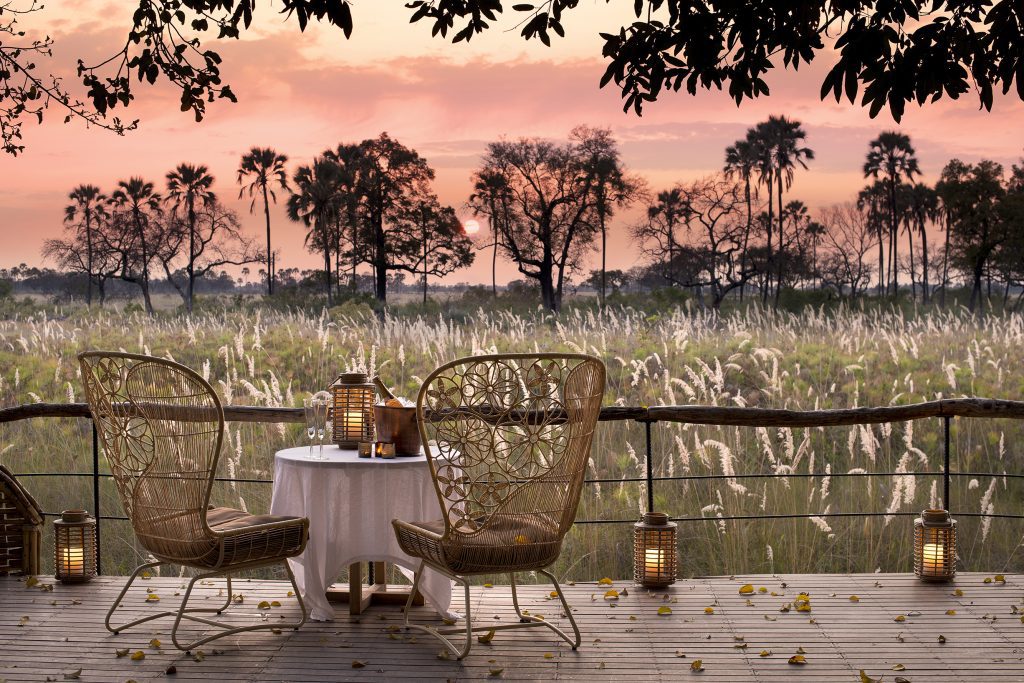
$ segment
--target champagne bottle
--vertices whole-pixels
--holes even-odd
[[[372,381],[383,401],[385,401],[392,399],[396,399],[396,397],[386,386],[382,381],[379,376],[374,376]]]

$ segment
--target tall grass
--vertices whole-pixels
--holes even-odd
[[[121,349],[170,358],[198,369],[230,404],[296,406],[305,395],[325,387],[340,371],[357,367],[379,374],[401,394],[412,397],[431,368],[458,356],[478,353],[551,350],[582,351],[601,356],[609,367],[606,405],[704,404],[805,409],[897,404],[957,396],[1021,397],[1024,380],[1024,318],[1016,314],[977,320],[961,312],[933,312],[910,317],[901,313],[807,310],[799,314],[751,310],[719,317],[679,310],[651,314],[628,308],[604,312],[574,311],[556,319],[547,314],[479,311],[464,322],[437,318],[222,311],[184,318],[98,312],[57,319],[41,316],[0,320],[0,404],[82,400],[76,353],[86,348]],[[653,425],[653,464],[656,476],[723,475],[727,478],[658,482],[653,493],[658,510],[695,519],[680,524],[682,568],[687,575],[749,572],[907,571],[910,567],[911,519],[894,513],[917,511],[940,501],[941,481],[913,473],[941,471],[941,423],[930,421],[838,428],[766,429],[662,423]],[[955,512],[1022,513],[1021,485],[1002,475],[1021,471],[1023,425],[1013,421],[961,420],[953,423],[954,471],[986,472],[995,476],[954,477],[950,506]],[[87,472],[92,469],[88,421],[47,419],[0,425],[0,460],[17,472]],[[569,579],[627,575],[630,561],[629,525],[578,525],[570,535],[558,569]],[[245,478],[271,478],[273,451],[302,441],[297,425],[228,424],[221,475]],[[964,568],[996,571],[1022,568],[1022,524],[1017,520],[961,518]],[[621,480],[644,476],[644,425],[618,422],[600,424],[588,473],[593,478]],[[579,510],[579,519],[636,519],[647,503],[642,481],[588,485]],[[47,511],[92,504],[89,478],[32,477],[25,480]],[[124,523],[109,522],[104,527],[104,570],[123,572],[145,555]],[[269,485],[224,483],[215,490],[216,501],[257,512],[269,508]],[[811,519],[730,521],[724,517],[766,514],[824,513]],[[103,513],[121,514],[112,486],[103,482]],[[829,517],[828,512],[888,512],[873,518]],[[775,473],[779,478],[742,478],[748,473]]]

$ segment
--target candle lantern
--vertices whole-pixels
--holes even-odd
[[[665,588],[676,581],[677,569],[677,524],[669,521],[667,515],[663,513],[647,512],[634,526],[634,581],[642,586],[650,588]]]
[[[374,436],[373,407],[375,400],[375,387],[366,374],[359,372],[341,374],[331,386],[332,403],[331,411],[333,438],[338,446],[344,448],[356,448],[359,442],[372,441]]]
[[[922,512],[920,517],[915,519],[914,530],[914,568],[916,576],[924,581],[935,582],[945,582],[954,578],[956,567],[956,521],[951,518],[948,511],[939,509],[930,509]]]
[[[66,510],[61,513],[61,518],[54,521],[55,577],[63,583],[78,583],[88,581],[97,574],[96,559],[96,520],[83,510]]]

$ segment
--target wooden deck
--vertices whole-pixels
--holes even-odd
[[[614,602],[603,599],[605,586],[578,584],[565,588],[583,633],[583,646],[576,652],[544,630],[499,632],[490,645],[477,644],[465,662],[437,658],[441,645],[429,637],[402,632],[400,607],[374,606],[357,622],[350,622],[344,605],[339,605],[337,622],[310,623],[298,631],[248,633],[203,645],[205,658],[198,662],[170,647],[170,620],[151,622],[114,637],[103,628],[103,616],[124,579],[106,576],[86,585],[27,588],[23,579],[0,577],[0,682],[59,680],[81,668],[80,681],[124,682],[130,680],[311,681],[427,679],[434,680],[562,679],[752,681],[860,681],[859,670],[890,683],[900,678],[916,683],[955,681],[1024,681],[1024,575],[1007,575],[1004,581],[984,582],[985,574],[961,575],[953,585],[925,585],[906,575],[872,575],[805,575],[702,578],[682,581],[670,590],[654,594],[618,580],[612,587],[629,592]],[[269,609],[271,621],[296,612],[284,582],[244,581],[235,584],[245,601],[231,610],[237,623],[260,620],[259,601],[280,600],[285,607]],[[124,617],[170,606],[182,582],[170,577],[139,582],[127,600]],[[507,585],[473,589],[474,615],[482,621],[513,618]],[[526,586],[526,608],[558,623],[565,623],[545,586]],[[779,611],[802,591],[810,594],[811,612]],[[215,600],[222,583],[206,586],[199,599]],[[141,662],[115,655],[123,648],[147,654]],[[432,619],[430,607],[415,608],[417,619]],[[162,597],[159,605],[144,603],[148,590]],[[787,663],[802,647],[806,665]],[[745,582],[754,585],[752,596],[738,593]],[[700,659],[704,671],[691,672],[691,663]],[[160,649],[149,646],[153,637],[165,641]],[[659,607],[669,607],[672,613],[659,616]]]

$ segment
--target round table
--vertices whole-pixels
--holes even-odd
[[[398,544],[390,521],[395,518],[407,521],[427,521],[441,519],[442,512],[425,457],[360,458],[356,451],[325,444],[323,450],[324,460],[310,459],[307,445],[276,452],[271,514],[309,517],[309,541],[304,552],[290,561],[299,587],[312,619],[326,621],[334,619],[334,610],[327,597],[327,590],[343,567],[355,565],[355,576],[350,581],[350,606],[355,614],[366,599],[357,594],[363,589],[358,569],[361,562],[394,563],[410,580],[419,561],[406,555]],[[452,587],[450,579],[425,567],[419,590],[442,616],[449,617]],[[369,587],[370,592],[382,589],[378,585]]]

